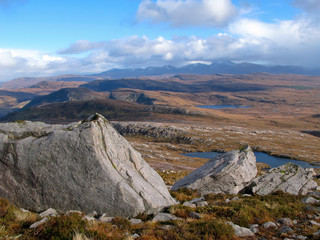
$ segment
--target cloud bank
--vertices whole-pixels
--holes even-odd
[[[319,1],[311,0],[296,0],[292,3],[304,11],[293,19],[276,21],[267,23],[257,19],[242,16],[234,17],[239,12],[229,0],[161,0],[155,1],[143,0],[137,11],[137,15],[141,20],[148,19],[155,22],[160,22],[164,21],[176,26],[196,25],[207,26],[223,26],[221,33],[204,38],[195,36],[166,38],[160,36],[156,38],[149,38],[145,36],[130,36],[123,38],[97,42],[84,40],[76,41],[65,48],[54,53],[44,53],[32,50],[6,49],[0,49],[0,81],[9,80],[15,77],[30,76],[43,76],[59,74],[85,74],[101,72],[115,67],[122,68],[171,65],[180,66],[196,62],[209,62],[221,59],[225,60],[245,62],[256,62],[277,65],[295,65],[314,68],[319,68],[320,56],[320,23],[319,14],[314,14],[320,10]],[[215,9],[220,9],[218,14]]]
[[[200,26],[219,27],[227,25],[238,13],[236,6],[232,4],[231,0],[203,0],[199,1],[195,0],[158,0],[154,2],[150,0],[144,0],[140,5],[137,14],[138,21],[150,21],[154,23],[166,22],[175,27],[186,26]]]

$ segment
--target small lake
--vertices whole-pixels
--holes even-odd
[[[257,162],[260,162],[268,164],[271,168],[274,168],[285,164],[289,162],[296,164],[304,168],[312,167],[313,168],[320,168],[320,166],[315,165],[311,165],[311,164],[307,162],[290,159],[277,157],[271,156],[265,153],[259,152],[254,152]],[[190,153],[186,153],[181,155],[189,157],[194,157],[210,159],[215,157],[221,154],[222,153],[214,152],[192,152]]]
[[[197,105],[199,106],[195,106],[201,108],[213,109],[217,110],[218,109],[235,108],[250,108],[250,106],[234,105]]]

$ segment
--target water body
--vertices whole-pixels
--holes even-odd
[[[313,168],[320,168],[320,166],[315,165],[311,165],[311,164],[307,162],[290,159],[277,157],[271,156],[265,153],[259,152],[254,152],[255,156],[256,156],[257,162],[260,162],[268,164],[271,168],[274,168],[285,164],[289,162],[296,164],[304,168],[312,167]],[[212,152],[190,152],[192,153],[181,154],[188,157],[194,157],[211,159],[221,154],[222,153]]]
[[[197,105],[199,106],[195,106],[201,108],[213,109],[217,110],[218,109],[235,108],[250,108],[250,106],[234,105]]]

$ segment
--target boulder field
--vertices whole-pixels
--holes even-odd
[[[118,216],[131,217],[143,213],[154,213],[165,207],[175,203],[161,177],[144,160],[141,156],[114,128],[103,116],[96,114],[84,121],[67,125],[51,125],[38,122],[27,122],[5,123],[0,124],[0,197],[8,199],[20,207],[39,212],[50,208],[54,208],[61,211],[78,210],[85,212],[95,211],[99,214],[105,214],[109,216]]]

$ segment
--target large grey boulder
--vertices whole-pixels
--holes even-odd
[[[252,180],[251,184],[246,188],[246,190],[257,194],[262,196],[270,194],[277,191],[282,191],[290,194],[297,195],[306,195],[312,189],[317,188],[317,183],[313,179],[315,173],[313,169],[309,168],[305,169],[299,166],[292,163],[288,163],[282,166],[269,170],[267,173]]]
[[[249,146],[241,150],[234,150],[218,156],[212,159],[199,168],[177,182],[173,185],[172,190],[176,190],[180,188],[185,188],[196,189],[202,194],[214,193],[216,194],[221,193],[236,194],[246,186],[246,184],[252,180],[257,175],[256,159],[251,148]]]
[[[78,210],[88,213],[95,210],[99,214],[105,213],[109,216],[120,216],[131,217],[143,212],[154,213],[166,206],[176,203],[170,195],[161,177],[145,162],[141,156],[113,127],[106,119],[98,114],[96,114],[84,121],[67,125],[52,125],[36,122],[5,123],[0,125],[0,196],[8,199],[20,207],[40,212],[51,207],[61,211],[71,210]]]

